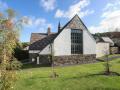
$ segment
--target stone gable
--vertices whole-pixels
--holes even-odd
[[[83,29],[84,27],[84,26],[81,21],[78,15],[76,15],[70,20],[72,21],[68,22],[67,26],[65,28],[78,29]]]

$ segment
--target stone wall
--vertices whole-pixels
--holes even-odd
[[[40,55],[36,53],[30,53],[29,56],[30,62],[34,62],[32,63],[37,64],[37,58],[39,55],[39,61],[41,65],[46,65],[51,64],[51,62],[49,56],[50,55]],[[34,61],[31,60],[34,59]]]
[[[36,53],[29,53],[29,58],[31,62],[33,57],[35,60],[38,55],[37,53]]]
[[[54,65],[57,66],[71,65],[78,64],[92,63],[96,62],[96,55],[72,55],[68,56],[58,56],[54,57]]]
[[[37,63],[36,60],[37,62],[37,58],[38,54],[36,53],[29,53],[29,62],[31,62],[35,64]],[[34,62],[33,60],[34,58]]]
[[[39,56],[40,60],[40,64],[46,65],[50,65],[51,63],[50,56],[48,55],[41,55]]]
[[[72,65],[79,64],[92,63],[96,62],[96,55],[92,54],[93,55],[73,55],[59,56],[54,56],[53,61],[54,61],[54,65],[57,66],[61,66]],[[50,65],[51,63],[50,57],[47,55],[41,55],[39,56],[40,60],[40,64],[43,65]],[[31,60],[33,56],[35,59],[34,63],[36,63],[36,57],[35,56],[37,55],[35,54],[31,54],[31,56],[30,54]]]
[[[117,47],[110,47],[110,53],[113,54],[118,54],[119,52],[119,48]]]

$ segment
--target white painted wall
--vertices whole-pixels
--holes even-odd
[[[46,55],[51,54],[51,49],[50,44],[48,45],[38,54],[42,55]]]
[[[96,54],[96,41],[94,39],[87,30],[83,30],[83,54]]]
[[[100,42],[96,44],[96,57],[101,57],[107,54],[110,54],[110,48],[109,50],[110,46],[109,45],[111,44],[108,43]]]
[[[39,55],[37,58],[37,64],[40,64]]]
[[[39,53],[41,51],[39,50],[29,50],[29,53]]]
[[[54,55],[56,56],[67,55],[71,55],[71,30],[69,29],[63,29],[65,30],[61,30],[63,31],[58,35],[54,41],[54,47],[53,45],[54,49]]]

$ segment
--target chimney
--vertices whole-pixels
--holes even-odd
[[[51,33],[51,29],[52,28],[48,27],[47,32],[48,35],[52,34]]]

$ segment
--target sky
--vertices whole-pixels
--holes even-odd
[[[17,12],[17,19],[20,19],[27,20],[27,24],[23,24],[23,27],[20,33],[20,41],[25,42],[29,42],[31,33],[46,33],[48,27],[51,27],[52,32],[57,32],[58,23],[60,22],[61,24],[61,26],[63,26],[76,14],[78,14],[91,33],[105,32],[110,31],[114,31],[114,30],[118,31],[120,27],[120,0],[0,0],[0,12],[2,12],[9,8],[11,8]]]

